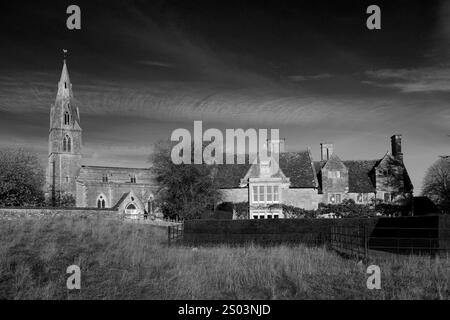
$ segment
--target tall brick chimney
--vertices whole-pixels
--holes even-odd
[[[321,148],[321,159],[322,161],[326,161],[330,158],[333,153],[333,144],[329,143],[322,143],[320,144]]]
[[[391,150],[392,156],[396,159],[400,161],[403,161],[403,155],[401,147],[401,140],[402,136],[398,134],[396,135],[391,136]]]

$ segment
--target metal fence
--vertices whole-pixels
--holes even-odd
[[[339,252],[361,258],[366,258],[370,256],[384,253],[405,254],[419,254],[434,255],[447,254],[450,249],[450,237],[446,235],[450,234],[450,230],[437,228],[419,228],[397,227],[375,227],[370,230],[367,226],[350,227],[348,226],[332,226],[330,232],[330,247]]]
[[[276,228],[272,226],[251,224],[235,226],[236,222],[231,223],[199,221],[199,225],[190,225],[191,221],[186,222],[186,231],[184,223],[168,226],[168,241],[169,245],[176,243],[187,245],[212,245],[223,244],[240,246],[250,243],[271,246],[281,244],[293,245],[302,244],[308,246],[324,246],[343,254],[363,259],[373,256],[389,254],[407,254],[446,255],[450,254],[450,229],[448,223],[440,223],[434,219],[412,219],[398,218],[398,220],[371,221],[368,223],[364,220],[357,224],[352,220],[353,225],[341,223],[322,225],[309,223],[297,227],[288,227],[280,225]]]
[[[357,257],[358,258],[368,258],[368,237],[366,233],[367,231],[365,226],[358,227],[344,226],[337,226],[339,225],[330,227],[329,241],[329,245],[332,249],[341,253]]]
[[[182,240],[183,239],[184,231],[184,223],[179,223],[174,225],[168,226],[168,242],[169,246],[178,242]]]

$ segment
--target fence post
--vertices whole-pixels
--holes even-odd
[[[168,226],[168,243],[170,247],[171,241],[171,228],[172,227]]]
[[[368,256],[368,239],[367,226],[365,225],[363,225],[363,236],[364,254],[364,259],[367,260]]]

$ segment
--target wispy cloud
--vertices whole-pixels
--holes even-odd
[[[415,92],[450,92],[450,69],[447,65],[442,67],[431,67],[411,69],[384,69],[372,71],[367,71],[365,74],[372,80],[366,80],[362,83],[383,87],[397,88],[406,93]]]
[[[146,60],[144,61],[138,61],[139,64],[155,67],[169,68],[173,68],[174,66],[174,64],[165,62],[157,61],[150,61]]]
[[[322,73],[324,74],[311,75],[307,76],[303,75],[294,75],[288,76],[289,79],[296,82],[301,81],[314,80],[318,80],[330,78],[332,77],[332,75],[327,73]]]

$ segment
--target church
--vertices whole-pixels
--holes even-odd
[[[147,214],[153,214],[155,210],[153,202],[157,187],[153,182],[150,170],[146,168],[109,167],[84,165],[82,154],[82,131],[80,119],[80,111],[74,99],[72,84],[70,79],[65,57],[62,70],[55,102],[51,107],[50,114],[49,147],[46,188],[46,195],[54,201],[63,195],[73,195],[76,207],[97,208],[112,208],[117,209],[119,213],[123,213],[131,215]]]

